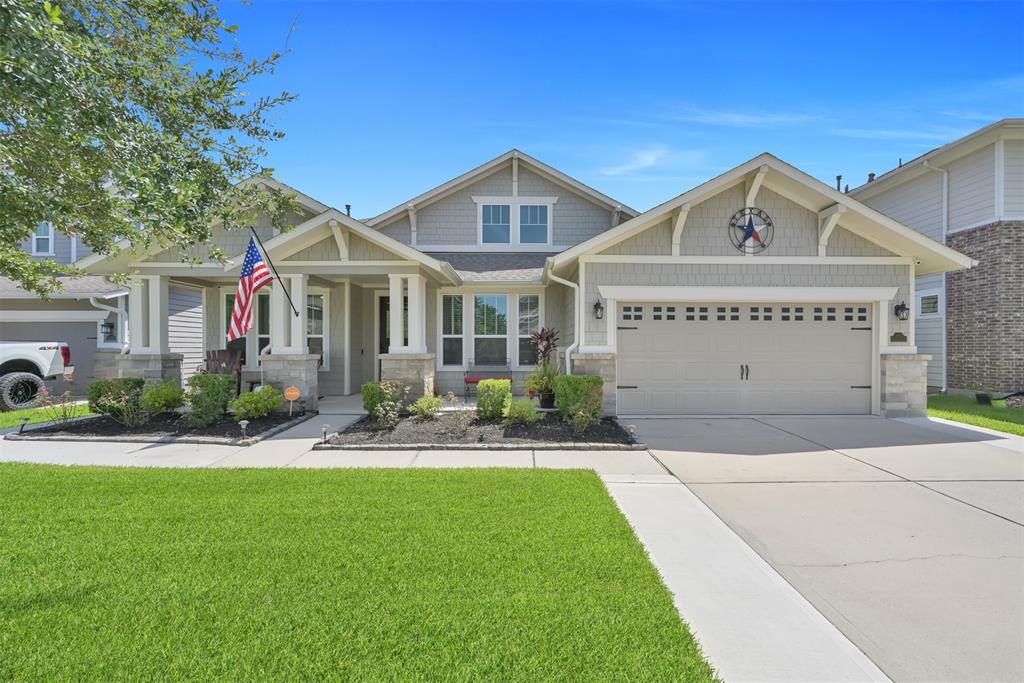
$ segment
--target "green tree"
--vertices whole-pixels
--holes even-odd
[[[128,238],[135,247],[208,244],[215,223],[231,230],[249,225],[257,213],[268,213],[280,225],[292,201],[281,192],[261,191],[256,183],[238,183],[248,177],[272,172],[260,165],[268,143],[284,136],[269,120],[273,109],[293,99],[293,95],[253,96],[247,90],[254,80],[272,73],[282,54],[252,59],[236,45],[236,26],[227,25],[209,0],[0,0],[0,273],[44,297],[60,288],[55,276],[74,272],[53,262],[34,260],[18,247],[43,220],[89,244],[98,253],[111,253],[118,238]],[[225,256],[211,247],[212,258]]]

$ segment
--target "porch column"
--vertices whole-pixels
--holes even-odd
[[[296,387],[300,393],[300,401],[307,410],[315,410],[318,404],[319,384],[319,354],[309,354],[306,336],[307,324],[306,300],[308,276],[301,274],[282,275],[271,288],[271,353],[261,355],[261,375],[264,383],[282,390],[289,387]],[[286,290],[296,310],[293,310],[285,294]]]
[[[285,278],[275,280],[270,291],[270,316],[271,320],[270,331],[271,353],[280,353],[289,346],[291,327],[290,319],[293,313],[284,294]]]
[[[408,277],[408,321],[409,329],[408,333],[409,343],[408,352],[422,354],[427,352],[426,341],[426,313],[425,309],[426,299],[426,285],[424,276],[416,274]]]
[[[141,276],[131,279],[129,291],[129,353],[118,356],[118,377],[140,377],[148,380],[161,381],[171,379],[180,382],[182,354],[169,353],[168,319],[169,279],[165,276]]]
[[[403,342],[406,335],[403,326],[403,305],[404,291],[403,280],[405,276],[398,274],[389,274],[389,317],[390,339],[388,352],[391,354],[402,353],[405,349]]]
[[[283,276],[289,287],[289,293],[299,315],[295,315],[289,308],[288,313],[290,321],[290,338],[288,346],[280,353],[299,354],[308,354],[308,347],[306,338],[307,326],[307,311],[306,302],[308,275],[301,274],[297,275]]]

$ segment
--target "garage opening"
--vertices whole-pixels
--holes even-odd
[[[627,302],[617,308],[617,405],[619,414],[866,414],[871,412],[872,344],[871,305],[866,303],[703,303]]]

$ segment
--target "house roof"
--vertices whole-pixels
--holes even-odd
[[[127,294],[128,290],[124,287],[110,282],[104,277],[100,276],[87,275],[79,277],[62,277],[58,278],[64,289],[51,295],[50,299],[81,299],[93,297],[98,298],[110,298]],[[34,299],[39,298],[37,294],[25,290],[8,277],[0,277],[0,298],[21,298]]]
[[[629,217],[638,216],[638,211],[612,198],[517,149],[511,149],[503,154],[459,176],[428,191],[399,204],[391,209],[363,222],[372,227],[381,226],[402,215],[411,207],[419,208],[439,200],[466,185],[498,170],[507,162],[515,158],[531,167],[558,183],[613,209],[617,209]]]
[[[542,281],[544,265],[552,253],[507,253],[503,252],[491,253],[465,252],[428,252],[429,256],[448,263],[452,266],[464,282],[492,282],[523,282],[538,283]]]
[[[550,267],[557,269],[573,263],[580,256],[597,252],[643,231],[665,220],[670,213],[686,205],[694,204],[745,181],[750,174],[764,170],[763,185],[810,210],[821,212],[838,208],[843,210],[842,227],[899,255],[914,258],[919,263],[917,274],[922,275],[971,267],[976,261],[919,233],[818,180],[769,153],[764,153],[638,216],[554,256],[549,261]]]
[[[1006,118],[991,124],[958,139],[929,151],[899,166],[884,173],[873,180],[850,190],[850,195],[865,197],[898,185],[915,177],[926,170],[929,163],[946,163],[990,144],[1001,135],[1009,131],[1018,132],[1024,140],[1024,118]]]

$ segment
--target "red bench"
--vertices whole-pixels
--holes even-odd
[[[507,358],[504,365],[476,365],[471,358],[468,369],[464,372],[464,381],[465,397],[467,401],[471,397],[471,392],[475,390],[480,381],[488,379],[497,379],[512,380],[510,361]]]

